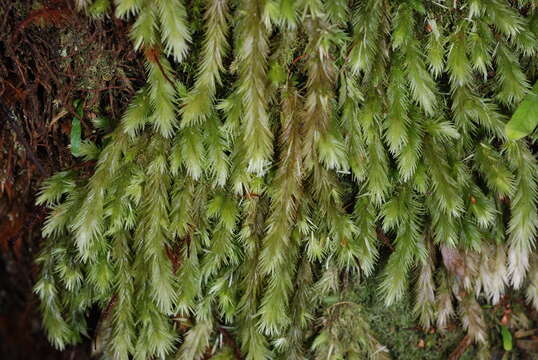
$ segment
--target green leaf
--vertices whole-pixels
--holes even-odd
[[[76,101],[74,105],[78,116],[73,118],[72,123],[70,136],[71,150],[72,155],[76,157],[79,156],[80,151],[81,137],[81,127],[80,118],[82,118],[82,114],[83,110],[80,101]]]
[[[501,334],[503,343],[503,347],[505,351],[511,351],[513,347],[512,336],[509,330],[506,326],[502,325],[501,328]]]
[[[538,81],[534,86],[529,94],[527,94],[514,113],[510,121],[506,124],[505,131],[509,139],[514,140],[520,139],[530,134],[538,124]]]
[[[334,295],[332,296],[328,296],[323,299],[323,302],[328,305],[332,305],[336,303],[340,300],[340,297]]]

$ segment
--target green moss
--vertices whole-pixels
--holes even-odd
[[[417,327],[416,319],[414,315],[410,297],[408,296],[390,307],[385,306],[377,288],[378,281],[372,277],[360,287],[359,299],[364,309],[364,314],[367,319],[379,342],[388,348],[393,359],[404,360],[446,360],[448,356],[457,346],[465,334],[461,328],[457,327],[444,333],[435,332],[431,334]],[[474,350],[470,348],[460,360],[468,360],[473,359]],[[424,347],[419,347],[420,340],[424,340]]]

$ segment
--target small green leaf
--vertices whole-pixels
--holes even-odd
[[[501,334],[503,343],[503,347],[505,351],[511,351],[513,347],[512,336],[509,330],[506,326],[502,325],[501,328]]]
[[[82,106],[80,100],[76,100],[74,104],[75,109],[78,116],[73,118],[72,123],[70,136],[71,150],[72,155],[76,157],[79,156],[80,151],[81,139],[81,126],[80,119],[83,115],[83,111]]]
[[[323,302],[328,305],[332,305],[338,302],[341,299],[337,296],[328,296],[323,299]]]
[[[506,125],[505,129],[507,137],[512,140],[518,140],[530,134],[538,124],[538,81],[534,86],[529,94],[528,93],[515,111],[510,121]]]
[[[72,121],[71,134],[70,133],[71,141],[71,153],[76,157],[79,155],[81,139],[81,126],[80,121],[79,119],[75,117]]]

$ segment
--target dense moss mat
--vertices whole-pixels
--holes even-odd
[[[412,300],[411,296],[406,296],[400,301],[390,306],[385,305],[378,292],[378,281],[373,276],[361,286],[359,293],[359,301],[363,307],[365,317],[368,321],[379,342],[388,348],[393,359],[404,360],[446,360],[466,334],[458,325],[449,330],[443,333],[437,332],[430,333],[417,327],[416,317],[413,312]],[[469,360],[474,359],[475,351],[471,346],[460,360]]]
[[[535,250],[538,221],[538,164],[535,145],[527,139],[510,140],[504,125],[538,79],[538,1],[471,0],[439,3],[420,0],[133,0],[77,0],[79,10],[100,19],[115,17],[131,24],[130,38],[146,68],[145,85],[141,83],[117,126],[104,127],[102,121],[91,121],[95,132],[109,135],[96,141],[72,131],[73,154],[96,167],[85,171],[67,167],[45,181],[36,202],[51,209],[42,229],[47,239],[37,260],[41,274],[35,285],[48,338],[60,349],[75,344],[90,334],[95,341],[95,356],[125,360],[167,359],[200,360],[213,356],[223,344],[224,331],[235,354],[230,360],[389,360],[376,336],[380,335],[396,359],[429,357],[460,359],[460,344],[480,343],[480,360],[491,360],[489,346],[498,347],[499,331],[488,330],[502,322],[503,348],[512,350],[511,334],[532,325],[515,320],[510,293],[523,290],[529,305],[538,310],[538,255]],[[375,295],[376,304],[357,305],[358,287],[366,277],[376,282],[366,293]],[[98,329],[90,323],[92,311],[101,311]],[[425,334],[417,328],[444,329],[445,334]],[[81,113],[81,124],[94,119]],[[370,322],[380,324],[374,335]],[[468,336],[452,330],[461,326]]]
[[[453,322],[445,332],[433,331],[427,331],[417,326],[416,316],[413,310],[413,297],[408,294],[400,301],[390,306],[386,306],[378,294],[378,280],[375,276],[371,276],[359,287],[357,300],[362,307],[362,315],[369,324],[378,341],[388,349],[392,359],[403,360],[447,360],[459,346],[466,334],[458,322]],[[536,315],[524,305],[524,294],[516,292],[510,296],[511,320],[516,328],[510,328],[513,338],[513,349],[508,352],[503,349],[500,321],[503,315],[503,306],[493,306],[486,304],[481,305],[487,321],[490,344],[486,358],[493,360],[533,360],[538,359],[538,352],[534,351],[532,345],[525,351],[526,346],[516,344],[521,340],[525,342],[534,341],[532,336],[519,339],[515,337],[519,327],[535,328]],[[459,360],[474,360],[479,359],[479,350],[476,345],[470,345],[460,357],[454,357]]]

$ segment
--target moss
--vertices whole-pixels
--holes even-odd
[[[373,276],[360,287],[359,300],[363,307],[365,315],[379,342],[388,348],[393,359],[404,360],[445,360],[457,346],[465,334],[461,328],[456,327],[450,331],[443,333],[435,332],[431,334],[417,327],[411,303],[412,299],[408,296],[392,306],[388,307],[384,304],[377,288],[378,282]],[[474,349],[470,348],[460,360],[468,360],[473,359]],[[423,342],[424,348],[418,345]]]
[[[64,71],[73,71],[73,67],[76,71],[78,83],[78,88],[85,90],[95,90],[105,87],[106,83],[115,77],[118,66],[112,57],[112,51],[105,51],[101,45],[94,41],[89,41],[90,33],[79,34],[66,28],[60,35],[60,54],[63,60],[62,67]]]

